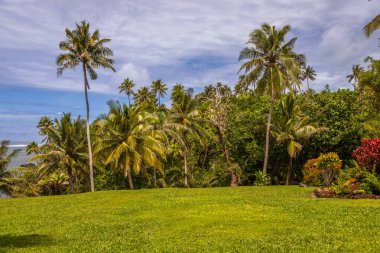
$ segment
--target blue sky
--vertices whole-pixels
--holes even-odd
[[[364,38],[361,28],[380,11],[380,1],[352,0],[263,0],[259,1],[251,0],[207,0],[180,1],[168,0],[146,1],[112,1],[96,0],[90,1],[22,0],[0,0],[0,121],[0,139],[9,139],[15,141],[38,140],[36,125],[41,116],[59,117],[64,112],[70,112],[74,115],[85,115],[82,76],[80,70],[65,72],[61,78],[56,78],[55,58],[59,52],[58,43],[64,39],[64,28],[73,28],[75,23],[85,19],[90,22],[93,29],[99,29],[101,36],[113,39],[109,46],[114,50],[116,73],[99,70],[99,80],[91,82],[90,98],[92,119],[107,110],[106,100],[115,99],[126,100],[125,96],[119,96],[117,88],[122,80],[127,77],[133,79],[139,86],[150,85],[151,81],[160,78],[171,88],[176,82],[180,82],[199,91],[205,85],[219,81],[233,86],[237,79],[237,71],[240,64],[237,60],[239,52],[244,46],[250,32],[264,22],[279,26],[290,24],[293,29],[289,36],[297,36],[296,51],[306,55],[308,64],[314,67],[317,73],[317,80],[311,83],[312,87],[318,90],[328,83],[334,89],[351,87],[344,78],[350,71],[352,64],[361,63],[364,56],[380,57],[377,38],[379,33],[369,39]]]

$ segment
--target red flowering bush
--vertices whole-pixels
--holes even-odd
[[[361,167],[363,167],[369,170],[370,171],[375,172],[380,166],[380,138],[374,138],[376,139],[371,139],[363,140],[361,146],[357,147],[353,152],[353,156]]]

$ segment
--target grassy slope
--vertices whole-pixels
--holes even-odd
[[[66,196],[13,199],[0,199],[0,251],[11,252],[137,252],[380,252],[380,200],[314,199],[309,197],[311,190],[297,187],[240,187],[234,188],[191,189],[165,189],[130,191],[115,191],[90,193]]]

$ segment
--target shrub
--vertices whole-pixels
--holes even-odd
[[[308,184],[316,185],[321,186],[319,185],[324,185],[330,187],[340,171],[342,166],[342,162],[337,154],[332,152],[333,153],[321,154],[318,158],[314,159],[310,159],[304,166],[304,182]]]
[[[309,159],[304,166],[303,170],[304,178],[304,183],[308,185],[312,185],[317,186],[323,185],[323,180],[321,176],[321,171],[317,168],[316,164],[318,160],[318,158],[314,159]]]
[[[365,168],[369,170],[369,171],[376,172],[377,168],[378,170],[380,166],[380,138],[374,138],[376,139],[371,139],[363,140],[361,146],[357,147],[352,154],[360,166]]]
[[[357,194],[361,193],[374,194],[380,194],[380,180],[375,174],[371,173],[364,168],[360,167],[355,161],[351,166],[352,167],[347,167],[341,171],[337,179],[337,184],[333,187],[333,191],[337,194]]]
[[[316,164],[318,169],[320,170],[325,183],[330,188],[334,180],[339,173],[342,167],[342,163],[339,157],[336,153],[331,152],[331,153],[324,154],[320,155]]]
[[[69,183],[69,179],[67,175],[61,172],[55,172],[51,174],[43,177],[42,179],[38,181],[38,182],[39,187],[40,185],[41,191],[44,195],[59,195],[67,192],[68,191]]]
[[[271,184],[271,180],[268,174],[265,173],[261,171],[257,171],[254,173],[255,177],[254,185],[257,186],[266,186]]]
[[[380,193],[380,181],[378,177],[375,176],[377,175],[367,172],[366,173],[366,174],[362,181],[360,185],[360,189],[365,191],[367,193],[371,194],[375,194],[379,195]]]

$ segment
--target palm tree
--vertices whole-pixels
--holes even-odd
[[[248,94],[249,90],[249,83],[244,81],[245,76],[240,74],[239,79],[234,88],[234,91],[235,95],[240,96],[244,96]]]
[[[291,179],[292,173],[292,161],[301,150],[302,148],[301,142],[306,140],[315,134],[321,131],[325,130],[325,128],[318,128],[317,123],[310,123],[310,118],[302,114],[300,107],[297,103],[296,97],[293,93],[289,93],[281,102],[281,107],[283,119],[278,119],[272,132],[278,142],[282,143],[287,143],[289,159],[289,163],[286,181],[286,185],[288,185]]]
[[[71,191],[74,192],[74,184],[78,187],[82,177],[85,173],[85,169],[88,158],[86,151],[85,121],[78,116],[76,119],[72,119],[71,114],[64,114],[60,119],[55,119],[47,129],[43,123],[46,121],[46,117],[42,117],[39,124],[41,134],[44,138],[43,144],[39,146],[32,142],[27,148],[27,152],[37,154],[30,160],[34,161],[38,161],[38,165],[40,177],[48,176],[53,173],[65,173],[68,177]]]
[[[370,37],[374,32],[380,28],[380,14],[379,14],[365,26],[364,25],[363,30],[364,32],[366,37]]]
[[[166,148],[166,155],[168,155],[170,147],[168,146],[173,146],[174,143],[178,149],[175,151],[179,151],[185,147],[185,143],[181,134],[184,130],[188,129],[180,124],[173,122],[171,122],[169,116],[170,116],[167,111],[159,110],[161,111],[155,111],[154,114],[155,119],[154,124],[154,129],[162,131],[165,135],[167,139]],[[153,167],[153,173],[154,185],[156,188],[157,184],[157,169]]]
[[[261,27],[261,29],[256,29],[250,34],[250,38],[247,43],[253,45],[253,47],[245,47],[240,53],[239,60],[248,60],[240,67],[239,72],[245,70],[245,77],[243,80],[250,83],[256,82],[256,90],[260,93],[269,93],[270,97],[270,105],[266,133],[265,155],[263,167],[263,172],[266,173],[267,168],[269,151],[270,131],[274,101],[275,97],[283,92],[284,88],[292,89],[292,83],[300,84],[298,78],[300,71],[300,63],[304,61],[304,56],[294,53],[293,49],[297,38],[293,38],[285,43],[285,35],[292,29],[288,24],[278,31],[275,26],[271,26],[265,23]]]
[[[161,79],[159,79],[157,80],[152,82],[151,89],[153,93],[154,93],[157,98],[158,96],[158,105],[160,105],[160,98],[165,96],[166,94],[167,88],[165,83],[163,83]]]
[[[145,87],[141,87],[137,92],[134,97],[134,101],[136,105],[151,105],[155,103],[155,100],[153,92],[152,94],[148,87],[144,86]]]
[[[359,74],[363,72],[364,71],[363,67],[362,67],[358,64],[354,64],[352,67],[352,73],[346,76],[350,84],[353,80],[353,86],[356,91],[357,87],[357,86],[359,78]]]
[[[53,123],[53,121],[49,118],[45,116],[43,116],[40,120],[37,126],[37,127],[39,130],[39,134],[43,136],[44,136],[48,133],[47,132],[52,125]]]
[[[59,172],[55,172],[42,178],[38,181],[38,184],[41,189],[45,194],[52,195],[58,195],[63,194],[69,184],[69,179],[65,173]]]
[[[205,131],[202,126],[205,120],[201,118],[198,110],[196,110],[196,101],[192,97],[192,89],[185,90],[183,84],[177,84],[173,87],[172,94],[172,102],[171,117],[170,122],[177,125],[182,127],[180,128],[177,127],[177,131],[181,133],[184,144],[182,152],[183,156],[184,164],[184,172],[185,176],[184,183],[186,187],[189,187],[189,176],[188,157],[190,154],[190,137],[198,141],[202,141],[205,137]]]
[[[94,192],[94,182],[93,173],[92,154],[90,136],[90,125],[89,112],[88,89],[90,89],[89,83],[87,77],[87,72],[92,80],[96,80],[98,76],[95,70],[100,67],[107,69],[115,70],[113,66],[114,61],[111,57],[113,56],[113,51],[104,45],[106,43],[110,41],[110,39],[100,39],[99,31],[97,29],[92,35],[90,32],[90,24],[84,20],[81,23],[77,24],[74,30],[65,29],[66,36],[66,40],[59,43],[59,48],[65,53],[59,54],[56,60],[57,67],[57,75],[60,76],[65,69],[71,69],[76,67],[81,64],[84,78],[84,88],[86,104],[86,118],[87,140],[89,159],[90,179],[91,191]]]
[[[304,71],[302,77],[302,79],[307,81],[307,84],[308,90],[310,89],[309,86],[309,80],[314,81],[316,78],[316,73],[312,66],[307,66]]]
[[[16,179],[12,178],[12,174],[8,167],[12,159],[17,156],[21,149],[17,149],[13,150],[10,154],[7,154],[9,149],[8,146],[10,143],[10,141],[1,141],[0,144],[0,190],[7,194],[11,194],[14,192],[18,191],[18,187],[14,184]]]
[[[143,112],[139,106],[128,107],[119,103],[114,101],[108,102],[109,108],[109,114],[104,118],[99,120],[97,123],[100,127],[100,136],[95,144],[95,154],[101,153],[106,154],[106,164],[113,163],[116,169],[122,168],[126,177],[128,177],[130,188],[134,189],[131,173],[132,168],[137,175],[143,168],[152,167],[162,170],[162,163],[165,158],[164,153],[165,149],[163,143],[166,138],[165,134],[160,130],[154,129],[153,123],[156,119],[154,116]]]
[[[133,87],[135,87],[135,83],[134,85],[133,80],[131,80],[128,78],[127,77],[119,87],[119,93],[125,92],[128,97],[128,104],[130,107],[130,95],[134,95]]]

